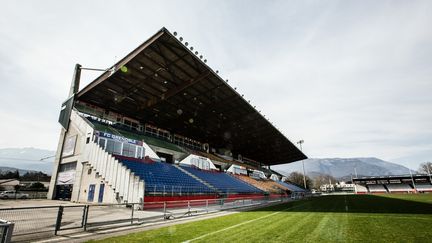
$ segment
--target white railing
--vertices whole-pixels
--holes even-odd
[[[137,203],[144,198],[144,181],[137,176],[129,169],[120,162],[117,159],[107,152],[94,142],[90,142],[90,143],[86,145],[86,148],[88,156],[88,162],[93,170],[95,170],[110,187],[125,201],[132,203],[132,202]]]
[[[144,182],[129,169],[120,162],[114,157],[103,149],[99,145],[92,141],[92,134],[94,134],[94,128],[82,117],[81,117],[77,111],[73,110],[71,114],[71,120],[73,120],[76,127],[83,136],[88,136],[89,142],[85,145],[84,154],[83,152],[84,160],[82,161],[87,161],[91,168],[101,176],[101,177],[113,190],[122,200],[122,202],[137,203],[144,199]]]

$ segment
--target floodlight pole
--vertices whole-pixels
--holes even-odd
[[[356,167],[354,167],[355,177],[358,178]]]
[[[55,191],[55,186],[58,175],[58,171],[62,157],[63,150],[66,137],[68,130],[67,126],[66,128],[62,127],[61,130],[60,137],[55,156],[54,164],[55,166],[52,173],[50,184],[49,190],[47,194],[47,199],[54,199]],[[79,92],[79,88],[81,77],[81,70],[98,71],[108,71],[104,69],[90,68],[83,67],[79,64],[76,64],[74,68],[73,79],[72,77],[71,85],[69,91],[68,99],[72,98],[75,99],[74,95]],[[50,157],[39,159],[42,161],[45,159],[51,158]],[[67,119],[70,119],[70,113],[69,116]]]
[[[304,183],[304,187],[305,189],[307,188],[306,181],[305,169],[304,164],[304,160],[302,160],[303,176]],[[300,140],[296,143],[299,144],[300,150],[301,152],[302,150],[302,145],[304,142],[304,140]]]

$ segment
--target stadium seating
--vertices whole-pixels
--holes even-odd
[[[374,193],[386,193],[387,191],[385,187],[383,186],[385,185],[379,184],[370,184],[372,185],[367,185],[367,186],[369,190],[369,192]]]
[[[199,181],[170,164],[161,162],[155,162],[151,163],[139,162],[123,158],[118,158],[120,162],[133,171],[138,176],[145,181],[145,188],[146,194],[152,193],[155,194],[171,194],[175,193],[179,194],[196,193],[212,193],[214,191]]]
[[[219,192],[224,193],[262,193],[262,191],[257,188],[242,181],[232,176],[222,172],[217,172],[200,170],[195,168],[184,165],[182,165],[182,168],[204,181],[216,188]]]
[[[355,185],[356,189],[356,193],[362,194],[367,193],[368,193],[368,190],[365,186],[357,184]]]
[[[277,181],[276,182],[285,187],[289,189],[290,191],[295,192],[306,192],[306,190],[297,186],[287,182]]]
[[[432,184],[428,183],[416,183],[416,187],[417,191],[426,192],[432,192]]]
[[[234,175],[235,177],[260,189],[264,191],[266,191],[270,193],[280,193],[286,190],[288,190],[289,189],[271,180],[256,180],[248,176],[242,175]]]
[[[410,192],[414,189],[408,184],[400,183],[402,184],[387,184],[386,186],[388,190],[390,193],[395,192]]]

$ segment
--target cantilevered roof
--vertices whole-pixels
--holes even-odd
[[[163,28],[153,36],[80,91],[77,95],[77,100],[84,101],[115,112],[121,113],[146,123],[150,123],[171,131],[200,141],[209,143],[211,147],[230,149],[234,155],[239,154],[265,164],[271,165],[288,163],[308,158],[233,88],[208,66],[200,55],[180,41],[166,29]]]

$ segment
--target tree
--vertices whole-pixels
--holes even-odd
[[[27,172],[19,178],[21,178],[21,181],[50,181],[50,176],[40,171],[39,172],[31,171],[29,172]]]
[[[287,178],[289,182],[290,182],[299,186],[304,187],[304,183],[303,174],[299,172],[292,172]],[[313,184],[311,178],[307,176],[306,177],[306,181],[307,189],[311,189]]]
[[[20,178],[19,171],[18,169],[17,169],[14,174],[14,178],[13,176],[14,179],[19,179]]]
[[[41,190],[45,189],[45,188],[44,184],[43,184],[39,182],[34,182],[36,183],[32,183],[28,188],[29,189],[37,190]]]
[[[322,185],[331,183],[333,184],[337,182],[335,178],[333,176],[325,174],[321,175],[320,175],[315,178],[314,181],[313,186],[314,184],[314,188],[320,188]]]
[[[423,173],[425,174],[432,173],[432,162],[423,162],[425,163],[421,163],[418,170],[419,173]]]

